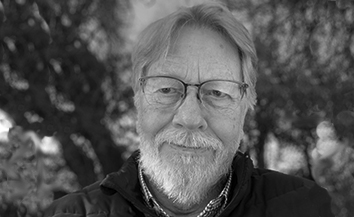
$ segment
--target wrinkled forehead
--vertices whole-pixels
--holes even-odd
[[[202,73],[206,71],[213,71],[216,73],[225,71],[230,73],[239,67],[240,56],[239,53],[239,49],[223,35],[210,28],[188,26],[184,26],[176,32],[169,42],[170,43],[165,52],[156,62],[151,65],[151,69],[149,75],[157,71],[159,74],[170,73],[182,75],[188,71]]]
[[[233,75],[234,71],[226,64],[221,63],[216,61],[209,61],[201,63],[200,61],[194,61],[189,58],[185,58],[180,56],[173,55],[169,55],[166,57],[162,58],[156,62],[152,64],[146,76],[160,75],[173,76],[182,79],[186,78],[188,73],[195,73],[199,75],[204,72],[215,72],[210,74],[207,79],[218,79],[221,72],[229,74],[230,78],[238,75]]]
[[[156,72],[164,74],[165,73],[181,73],[187,71],[188,65],[191,61],[185,59],[181,57],[175,56],[167,56],[162,58],[161,58],[156,62],[152,64],[149,71],[150,71],[149,76]]]

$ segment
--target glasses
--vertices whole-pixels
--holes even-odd
[[[148,76],[139,78],[140,85],[147,101],[150,105],[158,105],[167,107],[181,104],[186,97],[187,86],[194,86],[198,88],[197,98],[205,105],[207,105],[215,109],[221,109],[233,107],[239,103],[245,94],[248,87],[248,83],[219,79],[206,81],[199,84],[188,84],[177,78],[166,76]]]

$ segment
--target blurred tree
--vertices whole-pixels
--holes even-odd
[[[16,216],[36,217],[41,216],[41,212],[59,195],[78,190],[78,184],[74,174],[68,170],[62,157],[62,152],[59,144],[49,140],[50,137],[45,137],[41,139],[32,131],[24,131],[18,126],[11,129],[8,134],[8,140],[4,141],[0,141],[0,216],[4,216],[9,217]],[[48,147],[48,142],[51,142],[50,147]]]
[[[324,120],[317,126],[316,133],[319,138],[316,144],[316,148],[311,152],[312,160],[312,173],[315,179],[319,184],[327,189],[332,198],[332,209],[336,217],[345,217],[354,216],[354,175],[354,150],[348,143],[350,141],[345,139],[340,141],[337,136],[333,124]]]
[[[255,110],[251,115],[255,119],[248,121],[247,131],[250,135],[251,146],[257,153],[258,167],[265,167],[264,154],[264,147],[271,133],[277,138],[281,145],[291,145],[299,147],[309,164],[308,150],[316,143],[316,136],[314,132],[321,120],[330,120],[334,123],[339,137],[349,139],[354,146],[354,42],[354,5],[352,1],[323,1],[287,0],[263,1],[259,0],[251,1],[242,0],[238,1],[226,0],[227,5],[234,11],[236,16],[243,15],[245,23],[249,25],[254,38],[259,60],[257,92],[259,101]],[[305,168],[303,175],[311,178],[310,170]]]
[[[21,126],[26,130],[32,130],[42,137],[55,135],[63,147],[63,155],[69,168],[75,173],[81,186],[88,185],[109,172],[118,170],[123,162],[122,155],[125,149],[114,142],[108,120],[118,118],[131,107],[131,91],[123,85],[118,73],[123,73],[129,66],[129,56],[124,49],[121,30],[125,24],[124,18],[130,6],[127,0],[107,0],[103,1],[93,0],[2,0],[0,6],[0,41],[1,45],[0,82],[0,108],[7,112],[14,120],[17,125]]]
[[[259,167],[268,167],[266,156],[273,153],[265,153],[265,150],[276,151],[280,156],[291,147],[302,157],[293,158],[288,151],[285,156],[290,168],[301,162],[306,161],[303,169],[287,170],[287,172],[313,179],[319,184],[327,189],[332,197],[332,209],[335,214],[342,217],[353,216],[354,184],[353,166],[354,162],[354,36],[354,3],[350,1],[323,1],[311,0],[283,1],[279,0],[269,1],[225,1],[235,12],[236,17],[239,13],[245,16],[254,38],[259,60],[257,92],[259,101],[255,110],[252,114],[247,127],[250,143],[250,151],[256,151],[256,158]],[[280,147],[269,150],[272,140],[277,142]],[[322,127],[331,122],[333,127]],[[279,166],[282,162],[277,161],[275,165]],[[323,128],[327,130],[317,130]]]

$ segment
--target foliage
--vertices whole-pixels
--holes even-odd
[[[242,1],[225,1],[234,11],[235,15],[246,15],[244,21],[248,23],[254,38],[259,59],[258,78],[257,90],[259,102],[248,123],[247,130],[250,143],[249,152],[256,152],[256,159],[260,167],[267,166],[267,159],[265,153],[272,141],[276,140],[278,153],[271,152],[277,160],[274,164],[279,167],[285,151],[292,150],[293,154],[297,153],[297,157],[292,159],[288,152],[285,157],[287,162],[293,168],[300,163],[304,166],[299,170],[286,170],[290,173],[314,179],[321,185],[328,189],[333,199],[333,211],[339,216],[352,216],[354,196],[353,192],[354,172],[354,54],[354,4],[350,1]],[[334,123],[323,132],[316,131],[316,127],[320,128],[329,123]]]
[[[40,216],[40,212],[50,204],[55,196],[61,195],[78,189],[77,181],[74,174],[65,167],[65,163],[62,159],[60,148],[54,144],[50,144],[52,151],[46,149],[44,139],[42,140],[32,131],[25,132],[19,127],[15,127],[10,130],[8,134],[8,141],[0,143],[0,205],[0,216],[17,216],[18,213],[21,216]]]
[[[132,107],[131,92],[121,80],[119,74],[124,72],[129,65],[129,56],[124,49],[121,31],[125,24],[124,18],[129,6],[127,1],[107,0],[103,1],[91,0],[2,0],[0,14],[1,22],[0,41],[1,45],[0,82],[0,107],[13,118],[16,125],[35,132],[41,137],[54,135],[63,146],[63,156],[68,166],[77,176],[81,186],[88,185],[110,172],[118,170],[124,160],[122,155],[126,149],[114,142],[111,130],[113,123]]]
[[[316,139],[315,128],[323,120],[329,120],[333,122],[340,138],[348,138],[353,145],[354,125],[354,89],[353,85],[354,79],[354,41],[352,36],[354,31],[354,6],[351,2],[341,1],[242,1],[225,1],[234,12],[236,16],[241,15],[245,16],[244,20],[253,35],[259,57],[257,90],[259,101],[255,110],[251,115],[254,119],[249,120],[247,128],[253,149],[257,152],[257,160],[260,167],[264,166],[264,147],[271,132],[278,139],[281,145],[293,145],[301,147],[309,160],[307,152],[315,143]],[[310,173],[304,175],[310,178]]]
[[[337,217],[354,216],[354,176],[353,178],[354,170],[354,149],[349,144],[349,140],[340,141],[337,136],[333,125],[329,122],[320,122],[317,128],[316,132],[319,138],[317,142],[316,147],[311,153],[312,159],[312,173],[315,179],[319,184],[327,189],[332,198],[332,209]]]

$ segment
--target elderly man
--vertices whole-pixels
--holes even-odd
[[[330,200],[327,192],[311,181],[282,174],[272,171],[254,168],[249,157],[238,150],[243,133],[243,125],[247,110],[253,107],[256,101],[255,85],[256,81],[256,52],[248,32],[224,6],[209,3],[182,9],[152,24],[142,32],[141,36],[133,53],[133,68],[132,85],[135,92],[135,103],[138,114],[137,128],[141,139],[139,150],[130,157],[120,171],[109,175],[103,180],[54,202],[44,216],[88,216],[92,217],[123,216],[198,216],[202,217],[217,216],[323,216],[332,216],[330,209]]]

